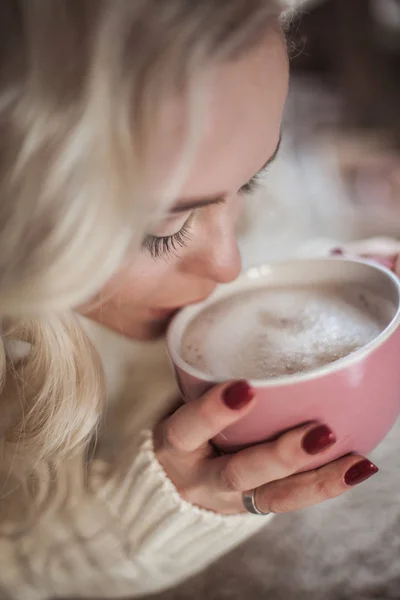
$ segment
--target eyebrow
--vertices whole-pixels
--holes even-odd
[[[222,194],[217,196],[213,196],[190,200],[181,200],[177,206],[171,208],[170,213],[174,214],[207,206],[212,205],[219,204],[224,202],[224,197]],[[276,159],[280,149],[282,141],[282,135],[280,135],[278,143],[272,155],[256,174],[248,181],[250,182],[267,169]]]

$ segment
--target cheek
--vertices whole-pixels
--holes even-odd
[[[143,303],[149,303],[156,298],[160,290],[164,289],[168,282],[173,279],[176,268],[175,260],[171,259],[167,261],[162,258],[157,259],[153,259],[148,252],[143,252],[132,259],[132,260],[108,285],[108,292],[119,297],[121,301],[128,302],[133,305],[140,305]]]

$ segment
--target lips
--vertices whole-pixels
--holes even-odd
[[[214,288],[210,290],[210,292],[199,298],[194,299],[183,304],[177,307],[169,308],[161,308],[159,309],[155,308],[151,309],[150,313],[151,317],[154,321],[164,322],[168,322],[182,309],[195,304],[201,303],[208,299],[215,289],[215,285]]]
[[[160,320],[160,321],[172,318],[178,312],[184,308],[191,305],[200,303],[204,301],[208,298],[210,294],[203,297],[186,303],[180,306],[172,308],[162,309],[152,309],[151,312],[152,317],[156,320]]]

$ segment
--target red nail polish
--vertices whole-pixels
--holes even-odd
[[[315,455],[327,449],[336,443],[336,438],[334,434],[327,426],[323,425],[319,425],[307,433],[303,439],[302,446],[306,453],[311,455]]]
[[[349,486],[355,486],[365,481],[375,474],[379,471],[378,467],[368,460],[365,459],[357,463],[350,468],[345,475],[344,479],[345,483]]]
[[[254,391],[247,382],[243,380],[244,381],[238,381],[227,387],[223,393],[222,398],[226,406],[232,410],[239,410],[245,407],[253,399],[254,395]]]

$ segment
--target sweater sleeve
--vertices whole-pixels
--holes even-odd
[[[123,456],[119,466],[108,475],[106,465],[100,461],[94,462],[90,478],[91,490],[106,510],[112,523],[113,532],[118,531],[119,541],[131,566],[132,588],[136,595],[155,592],[174,585],[195,574],[258,531],[270,521],[271,516],[262,517],[250,515],[223,516],[194,506],[183,500],[157,460],[154,453],[151,433],[142,433],[141,445],[133,460],[127,461]]]

